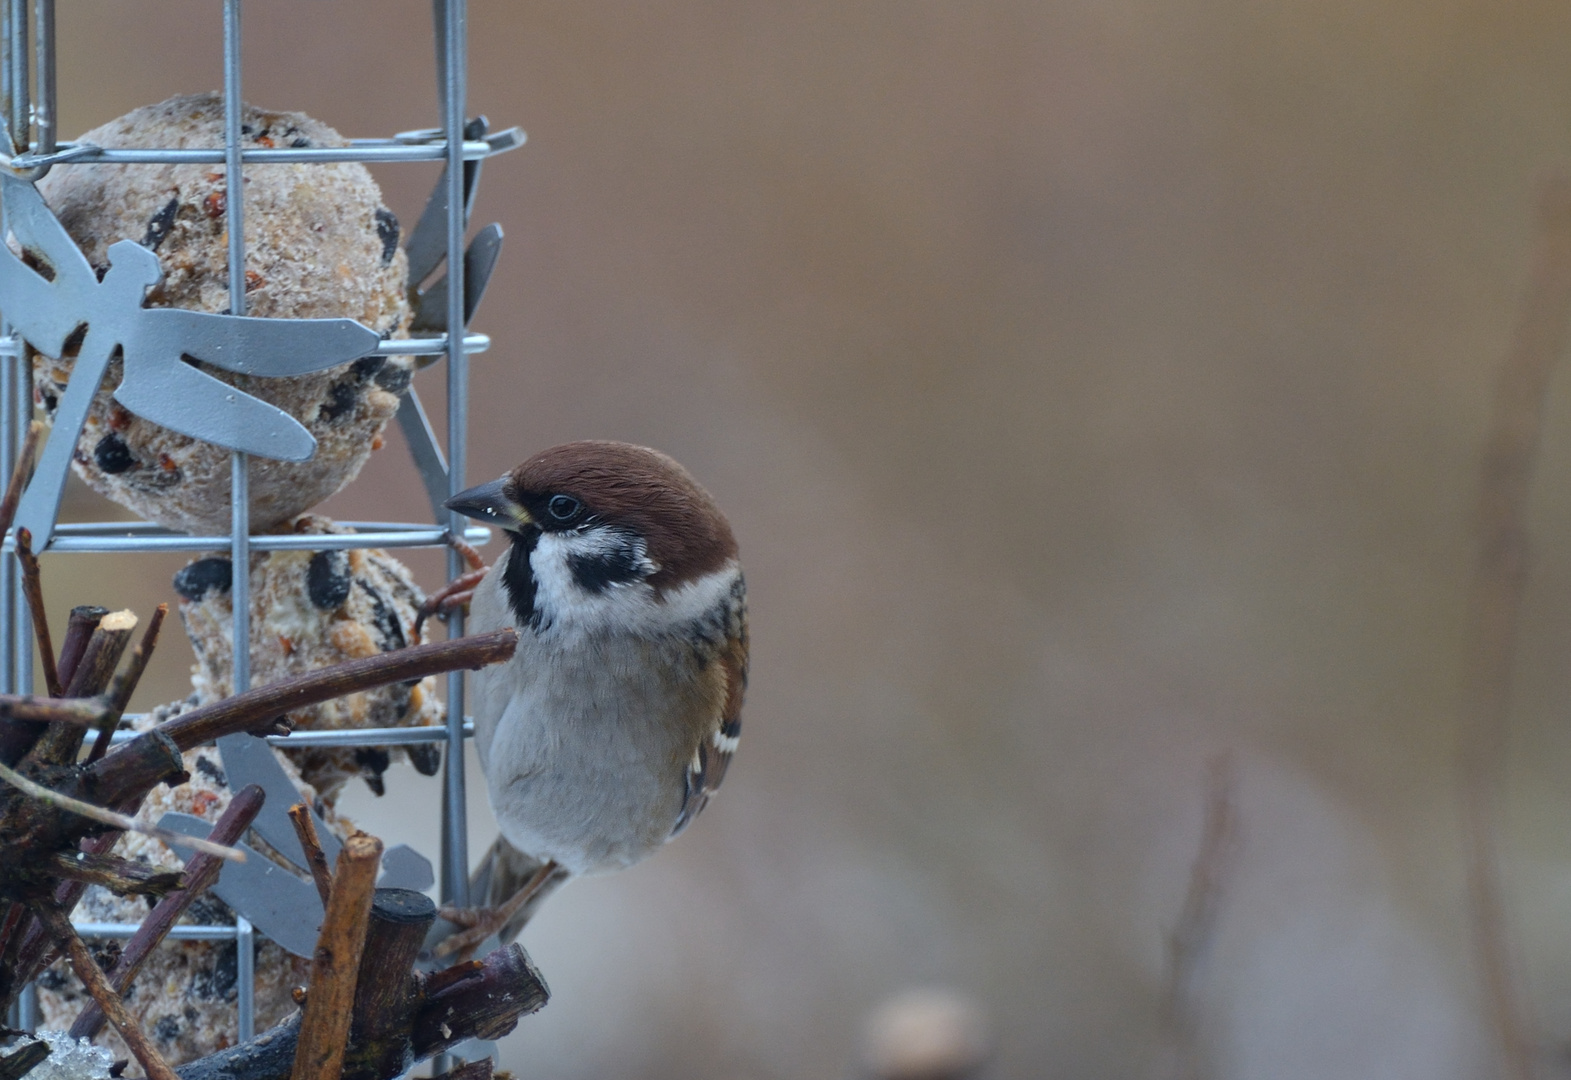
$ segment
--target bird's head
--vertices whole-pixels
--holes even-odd
[[[644,584],[658,597],[734,565],[738,549],[730,526],[711,496],[674,459],[648,448],[610,441],[584,441],[560,445],[538,453],[498,480],[464,491],[447,502],[449,509],[507,530],[512,535],[516,576],[532,568],[532,582],[508,582],[516,610],[522,601],[520,590],[541,590],[540,602],[571,603],[576,593],[584,600],[617,591],[619,587]],[[539,611],[531,594],[531,608]]]

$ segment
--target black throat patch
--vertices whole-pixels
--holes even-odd
[[[540,530],[532,527],[518,532],[510,532],[511,546],[502,577],[502,584],[516,620],[520,626],[527,626],[536,631],[540,629],[541,616],[536,606],[537,583],[529,560],[540,538]]]

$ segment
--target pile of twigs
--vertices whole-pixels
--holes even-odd
[[[16,544],[49,696],[0,695],[0,965],[0,1008],[9,1008],[24,987],[63,954],[94,1001],[73,1024],[72,1035],[90,1037],[111,1023],[151,1080],[390,1080],[420,1061],[471,1038],[497,1038],[544,1004],[547,991],[525,953],[516,945],[430,975],[414,972],[414,962],[437,911],[427,896],[406,890],[373,888],[382,843],[362,833],[348,838],[331,872],[303,811],[293,815],[326,908],[308,987],[296,992],[303,1011],[248,1042],[174,1070],[160,1055],[122,1000],[143,963],[195,899],[216,880],[223,860],[245,858],[235,847],[261,808],[264,792],[253,786],[238,793],[205,842],[165,833],[132,820],[143,800],[158,784],[185,784],[181,753],[231,733],[283,734],[285,713],[344,695],[452,670],[476,668],[511,657],[517,640],[511,631],[422,645],[314,671],[183,712],[111,751],[111,738],[154,650],[167,607],[160,604],[124,666],[120,664],[139,621],[132,613],[75,608],[56,654],[44,610],[38,566],[27,531],[20,529]],[[89,885],[161,898],[126,945],[114,970],[103,972],[71,925],[69,915]],[[126,829],[151,833],[172,844],[198,849],[181,874],[159,872],[111,853]],[[0,506],[0,536],[9,529],[40,436],[34,424]],[[17,1080],[42,1059],[36,1042],[0,1058],[0,1079]],[[462,1067],[463,1080],[482,1080],[490,1071],[488,1061]]]

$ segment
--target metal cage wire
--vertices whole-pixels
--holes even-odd
[[[291,549],[447,547],[447,575],[454,578],[466,569],[449,536],[484,543],[491,531],[471,526],[440,503],[464,488],[468,415],[468,356],[490,347],[487,335],[466,332],[465,251],[467,220],[465,164],[513,149],[524,141],[516,128],[479,139],[465,138],[467,81],[467,0],[432,0],[441,127],[376,139],[353,139],[344,148],[242,148],[242,0],[223,0],[224,146],[220,149],[102,148],[57,142],[54,0],[0,0],[0,119],[8,128],[0,142],[0,165],[35,180],[52,168],[89,163],[223,164],[225,172],[231,313],[245,315],[244,247],[242,165],[274,163],[443,161],[446,169],[446,334],[381,342],[379,355],[438,355],[446,361],[447,438],[439,447],[412,386],[398,416],[433,508],[434,525],[347,521],[353,532],[342,536],[250,536],[247,454],[232,451],[231,524],[228,536],[190,536],[145,523],[112,522],[56,525],[48,549],[57,552],[108,553],[229,550],[234,566],[249,566],[250,552]],[[314,732],[268,741],[295,745],[372,746],[439,742],[445,744],[442,843],[437,877],[443,903],[468,904],[468,866],[464,740],[473,728],[465,722],[464,672],[446,675],[446,728]],[[31,693],[33,680],[32,633],[26,605],[20,600],[20,568],[9,533],[0,556],[0,690]],[[0,311],[0,477],[10,474],[33,411],[28,352]],[[236,941],[238,956],[237,1009],[241,1041],[255,1034],[253,926],[237,912],[237,925],[180,925],[168,935],[175,940]],[[234,686],[249,686],[249,574],[232,575]],[[77,923],[83,936],[129,938],[135,924]],[[30,1030],[36,1026],[36,1001],[29,987],[14,1022]],[[462,614],[449,620],[450,636],[464,633]]]

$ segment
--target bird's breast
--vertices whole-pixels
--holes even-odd
[[[718,715],[722,704],[708,654],[705,618],[691,619],[687,632],[673,624],[660,633],[575,626],[570,619],[542,620],[540,627],[518,626],[496,571],[477,589],[470,617],[474,633],[512,625],[520,631],[520,645],[510,662],[481,670],[472,679],[477,744],[497,820],[511,844],[536,857],[553,858],[577,874],[629,865],[664,843],[680,813],[685,786],[685,769],[694,752],[696,736]]]

